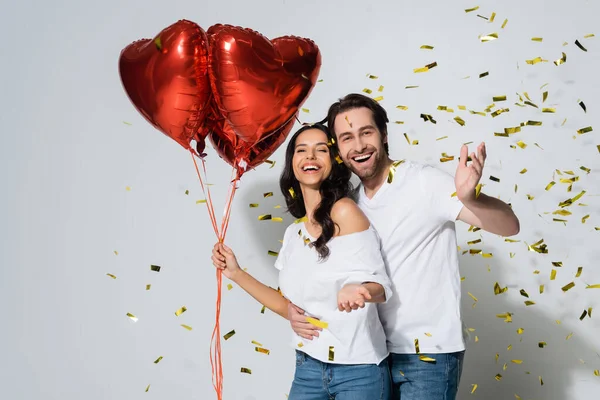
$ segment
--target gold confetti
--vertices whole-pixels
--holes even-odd
[[[260,347],[255,347],[255,351],[263,354],[270,355],[270,350]]]
[[[466,14],[467,13],[478,10],[479,8],[479,6],[475,6],[475,7],[469,9],[465,9]]]
[[[507,346],[507,351],[513,350],[512,349],[512,345],[508,345],[510,346]]]
[[[539,292],[541,295],[544,291],[544,286],[542,283],[539,287]]]
[[[186,311],[187,311],[187,308],[184,306],[183,306],[175,312],[176,317],[177,316],[180,316],[182,314]]]
[[[150,267],[152,271],[156,272],[160,272],[161,268],[160,266],[156,265],[151,265]]]
[[[569,340],[571,337],[572,339],[573,333],[569,333],[571,334],[567,335],[566,340]]]
[[[363,91],[364,93],[371,94],[372,92],[372,90],[367,88],[364,88]]]
[[[145,392],[148,392],[151,385],[149,384],[148,384],[145,390]]]
[[[420,86],[416,86],[412,85],[410,86],[405,86],[405,89],[410,89],[417,88]]]
[[[414,343],[416,354],[419,354],[420,353],[419,340],[417,337],[415,340],[414,338]]]
[[[154,41],[155,47],[156,45],[157,50],[162,50],[162,45],[161,38],[157,36]]]
[[[437,361],[433,358],[422,355],[420,355],[419,358],[421,361],[434,363]]]
[[[224,340],[227,340],[232,337],[236,333],[235,330],[231,330],[231,331],[224,335]]]
[[[114,275],[109,273],[105,274],[113,279],[117,279],[118,278]]]
[[[421,68],[417,68],[412,71],[415,73],[419,73],[426,72],[433,68],[437,66],[437,62],[433,62]]]
[[[447,139],[449,137],[447,136],[442,136],[444,137],[437,138],[436,141],[443,140],[443,139]]]
[[[471,241],[467,242],[468,245],[473,245],[481,242],[483,240],[479,239],[478,239]]]
[[[434,48],[433,46],[427,45],[423,45],[419,48],[422,49],[429,50],[433,50]]]
[[[596,369],[595,371],[594,369],[594,375],[598,377],[599,375],[600,377],[600,370]]]
[[[234,287],[233,286],[232,284],[228,284],[227,287],[228,290],[230,290]]]
[[[197,199],[196,204],[203,204],[208,202],[204,199],[200,199],[202,200],[198,200]]]
[[[512,313],[507,313],[503,314],[497,314],[496,317],[499,318],[503,318],[505,323],[512,323]]]
[[[527,300],[529,301],[526,301],[524,302],[526,306],[536,305],[535,304],[535,302],[533,301]]]
[[[490,176],[489,179],[496,182],[500,182],[500,179],[493,176]]]
[[[562,52],[562,56],[561,58],[554,61],[554,64],[557,66],[566,63],[567,59],[566,53]]]
[[[499,355],[500,354],[496,353],[495,358],[495,362],[497,363],[499,359]]]
[[[480,37],[480,41],[483,42],[487,42],[492,41],[498,39],[498,34],[496,33],[493,33],[483,36]]]
[[[154,362],[154,364],[158,364],[163,358],[163,356],[159,356]]]
[[[273,196],[273,192],[265,192],[267,193],[263,193],[263,197],[266,198],[271,197]]]
[[[392,183],[396,170],[397,166],[403,163],[404,163],[405,160],[399,160],[394,162],[393,162],[389,170],[387,182],[390,183]]]
[[[269,170],[270,169],[271,169],[275,166],[276,162],[277,161],[265,160],[265,163],[270,164]]]
[[[502,379],[502,375],[501,374],[497,374],[495,377],[496,380],[499,381]]]
[[[575,43],[582,51],[587,52],[587,49],[581,45],[581,43],[577,40],[576,39]]]
[[[555,280],[557,272],[557,271],[553,269],[551,272],[550,280]]]
[[[274,222],[283,222],[283,218],[281,217],[273,217],[271,220]]]
[[[526,60],[526,63],[530,65],[534,65],[541,62],[546,62],[548,61],[541,58],[543,57],[537,57],[533,59]]]
[[[526,125],[529,126],[540,126],[542,125],[542,121],[534,121],[528,120],[530,121],[527,121]]]
[[[190,331],[192,331],[192,327],[184,324],[181,324],[181,328],[182,327],[187,330]]]
[[[252,374],[252,373],[251,369],[243,367],[242,366],[240,371],[241,373]]]
[[[151,288],[151,284],[146,284],[146,291],[150,290]]]
[[[427,332],[424,334],[429,337],[432,337],[432,334]]]
[[[272,219],[272,215],[270,214],[266,214],[258,216],[258,219],[259,221],[270,220]]]
[[[524,289],[521,289],[520,292],[521,295],[527,298],[529,298],[529,295],[527,293]]]
[[[476,384],[471,384],[472,387],[471,394],[474,394],[478,387],[478,385]]]
[[[541,341],[543,342],[539,342],[538,345],[539,348],[544,348],[547,344],[548,343]]]
[[[524,333],[524,329],[522,328],[518,328],[517,330],[517,334],[522,335]]]
[[[131,313],[127,313],[126,316],[132,320],[133,322],[137,322],[138,320],[138,318],[132,314]]]
[[[544,384],[543,380],[541,376],[539,376],[539,380],[541,385],[543,386]]]
[[[334,361],[334,346],[329,346],[328,359],[330,361]]]
[[[493,96],[493,101],[495,102],[506,101],[507,97],[506,95],[502,95],[500,96]]]
[[[481,73],[479,76],[479,78],[481,78],[485,77],[489,75],[489,71],[488,71]]]
[[[328,323],[311,317],[307,317],[306,320],[308,322],[314,326],[324,329],[327,329],[328,327]]]
[[[583,37],[586,38],[590,38],[595,36],[592,32],[591,34],[587,34]]]
[[[251,208],[255,208],[259,207],[259,204],[257,203],[250,203],[249,206]]]
[[[301,110],[305,113],[310,113],[310,110],[306,108],[301,108]]]
[[[534,37],[530,40],[537,42],[542,42],[543,40],[543,38],[541,37]]]
[[[504,29],[508,21],[508,19],[505,19],[501,27],[503,29]]]
[[[469,292],[468,293],[468,294],[476,303],[478,300],[474,295]]]
[[[261,314],[264,314],[266,309],[266,306],[263,305],[260,311]]]
[[[556,108],[542,108],[542,112],[547,113],[554,113],[556,112]]]
[[[457,115],[454,119],[459,125],[464,126],[465,126],[465,121],[461,118],[458,116]]]
[[[547,191],[551,189],[555,184],[557,182],[552,181],[546,186],[545,190]]]
[[[592,127],[590,126],[577,130],[577,133],[581,135],[582,134],[587,133],[593,131]]]
[[[496,282],[494,286],[494,294],[497,295],[504,293],[508,291],[508,287],[502,288],[500,286],[498,282]]]

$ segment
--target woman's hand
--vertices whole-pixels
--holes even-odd
[[[337,299],[338,303],[338,310],[343,311],[350,312],[359,308],[364,308],[366,302],[371,299],[371,295],[366,287],[360,284],[347,284],[339,291]]]
[[[241,271],[235,255],[231,249],[222,243],[216,243],[213,248],[212,253],[212,258],[213,264],[216,268],[220,269],[227,278],[234,280],[235,275]]]

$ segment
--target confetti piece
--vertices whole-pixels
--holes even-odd
[[[146,287],[146,291],[149,291],[151,288],[151,284],[147,284]]]
[[[181,324],[180,326],[189,331],[192,331],[192,327],[184,324]]]
[[[372,92],[372,90],[367,88],[364,88],[363,91],[364,93],[371,94]]]
[[[132,320],[133,322],[137,322],[138,320],[138,318],[132,314],[131,313],[127,313],[126,316]]]
[[[374,76],[374,75],[367,74],[367,77],[370,79],[378,79],[378,76]]]
[[[345,119],[346,121],[350,127],[351,128],[352,128],[352,124],[349,119],[347,115],[346,114]]]
[[[422,49],[429,50],[433,50],[434,48],[433,46],[427,45],[423,45],[419,48]]]
[[[497,363],[499,359],[499,355],[500,354],[496,353],[495,358],[495,362]]]
[[[426,72],[433,68],[437,66],[437,62],[433,62],[421,68],[417,68],[412,71],[415,73],[419,73]]]
[[[270,354],[270,350],[260,347],[255,347],[255,351],[260,353],[268,355]]]
[[[259,207],[259,204],[257,203],[250,203],[249,206],[251,208],[255,208]]]
[[[419,340],[417,337],[415,340],[414,338],[414,343],[416,354],[419,354],[420,353]]]
[[[306,108],[301,108],[301,110],[305,113],[310,113],[310,110]]]
[[[381,101],[385,98],[383,96],[379,96],[373,99],[373,100],[377,102]]]
[[[521,289],[520,292],[521,295],[527,298],[529,298],[529,295],[527,293],[524,289]]]
[[[557,66],[566,63],[567,59],[566,53],[562,52],[562,56],[561,58],[554,61],[554,64]]]
[[[508,19],[505,19],[501,27],[503,29],[504,29],[508,21]]]
[[[431,122],[434,124],[438,123],[435,121],[431,115],[427,114],[420,114],[420,118],[423,118],[424,122],[430,121]]]
[[[539,342],[538,345],[539,348],[544,348],[547,344],[548,343],[541,341],[543,342]]]
[[[507,98],[506,95],[501,95],[503,96],[494,96],[493,99],[494,102],[506,101]]]
[[[581,43],[577,40],[576,39],[575,43],[582,51],[587,52],[587,49],[581,45]]]
[[[535,57],[537,58],[526,60],[525,60],[527,64],[532,65],[539,64],[537,63],[543,62],[547,62],[547,60],[545,60],[541,57]]]
[[[542,125],[542,121],[534,121],[528,120],[530,121],[527,121],[526,125],[529,126],[540,126]]]
[[[522,335],[524,333],[524,329],[522,328],[518,328],[517,330],[517,334]]]
[[[306,320],[308,322],[314,326],[319,327],[323,329],[327,329],[328,327],[328,323],[311,317],[307,317]]]
[[[500,182],[500,179],[493,176],[490,176],[489,179],[496,182]]]
[[[228,284],[227,287],[228,290],[230,290],[234,287],[233,286],[232,284]]]
[[[388,183],[392,183],[393,179],[394,178],[397,166],[403,163],[404,163],[405,160],[399,160],[394,162],[393,162],[389,169],[388,177],[387,181]]]
[[[271,169],[275,166],[276,162],[277,161],[265,160],[265,163],[270,164],[269,170],[270,169]]]
[[[433,358],[422,355],[420,355],[419,358],[422,361],[427,362],[434,363],[437,361]]]
[[[155,38],[154,42],[155,45],[158,51],[162,50],[162,44],[161,39],[160,37],[156,37],[156,40]]]
[[[453,119],[461,126],[465,126],[465,121],[463,119],[458,116],[457,116]]]
[[[492,41],[498,39],[498,34],[496,33],[492,33],[484,36],[480,36],[480,41],[483,42],[487,42]]]
[[[497,295],[504,293],[508,291],[508,287],[502,288],[500,286],[498,282],[496,282],[494,286],[494,294]]]
[[[378,89],[378,92],[383,92],[384,88],[383,84],[382,86],[381,84]]]
[[[273,196],[273,192],[265,192],[267,193],[263,193],[263,197],[266,198],[271,197]]]
[[[582,128],[578,130],[577,129],[577,133],[581,135],[582,134],[587,133],[593,131],[592,127],[591,126],[587,126],[589,127]]]
[[[334,346],[329,346],[328,359],[330,361],[334,361]]]
[[[114,275],[109,273],[105,274],[113,279],[117,279],[118,278]]]
[[[557,182],[552,181],[546,186],[545,190],[547,191],[551,189],[555,184]]]
[[[524,302],[526,306],[529,306],[537,304],[533,301],[527,300],[529,301],[526,301]]]
[[[490,24],[492,21],[493,23],[496,16],[496,14],[497,13],[493,12],[492,13],[489,20]]]
[[[543,294],[544,290],[544,286],[542,283],[539,287],[539,293],[542,294]]]
[[[516,143],[520,148],[525,149],[527,146],[527,144],[522,141],[519,141]]]
[[[402,105],[397,105],[396,108],[404,111],[407,110],[408,110],[408,106]]]
[[[156,272],[160,272],[161,268],[160,266],[156,265],[151,265],[150,267],[152,271]]]
[[[586,288],[587,289],[600,289],[600,284],[595,284],[591,285],[587,285]]]
[[[474,295],[469,292],[468,293],[468,294],[476,303],[478,300]]]
[[[180,316],[182,314],[186,311],[187,311],[187,308],[184,306],[183,306],[175,312],[176,317],[177,316]]]
[[[412,85],[410,86],[405,86],[405,89],[410,89],[417,88],[420,86],[416,86]]]
[[[543,40],[543,38],[541,37],[534,37],[530,39],[533,41],[538,42],[542,42]]]
[[[586,38],[590,38],[595,36],[592,32],[591,34],[587,34],[583,37]]]
[[[154,364],[158,364],[163,358],[163,356],[159,356],[154,362]]]
[[[557,272],[557,271],[553,269],[551,272],[550,280],[555,280]]]
[[[145,392],[148,392],[150,387],[150,384],[146,387]]]
[[[429,337],[432,337],[432,334],[427,332],[424,334]]]
[[[232,337],[236,333],[235,330],[231,330],[231,331],[224,335],[224,340],[227,340]]]
[[[507,346],[507,351],[513,350],[512,349],[512,345],[508,345],[510,346]]]
[[[241,373],[252,374],[252,373],[251,369],[243,367],[242,366],[240,371]]]
[[[467,13],[478,10],[479,8],[479,6],[475,6],[475,7],[469,9],[465,9],[466,14]]]
[[[594,369],[594,375],[598,377],[599,375],[600,377],[600,370],[596,369],[595,371]]]
[[[573,333],[569,333],[571,334],[567,335],[566,340],[569,340],[571,337],[572,339]]]
[[[404,121],[393,121],[397,124],[404,124]]]
[[[479,385],[475,384],[470,385],[472,386],[471,394],[474,394],[478,387],[478,386]]]
[[[541,376],[539,376],[539,380],[541,385],[543,386],[544,384],[543,380]]]
[[[518,364],[522,364],[523,362],[523,360],[522,360],[514,359],[516,360],[511,360],[512,363]]]
[[[272,215],[270,214],[266,214],[258,216],[258,220],[261,221],[270,220],[272,219]]]
[[[501,374],[497,374],[495,377],[495,378],[497,381],[501,381],[502,377],[502,376]]]

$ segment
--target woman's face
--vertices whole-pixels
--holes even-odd
[[[328,139],[326,134],[322,131],[318,129],[308,129],[300,134],[296,139],[293,159],[292,162],[294,175],[299,182],[301,187],[303,186],[318,189],[323,181],[331,174],[332,166],[330,152],[329,148],[327,144]]]

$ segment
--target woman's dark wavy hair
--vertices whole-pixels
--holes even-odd
[[[319,189],[321,197],[321,202],[314,212],[313,218],[322,227],[321,235],[312,243],[319,255],[319,260],[324,261],[328,257],[330,252],[327,244],[334,234],[335,230],[335,224],[331,217],[331,211],[335,203],[340,199],[350,196],[353,188],[350,181],[351,171],[342,163],[338,163],[339,152],[328,128],[324,125],[323,122],[304,126],[294,133],[290,140],[286,149],[284,168],[280,177],[280,187],[286,202],[288,212],[296,218],[300,218],[306,215],[306,211],[300,185],[294,174],[293,167],[293,158],[295,151],[296,141],[300,134],[311,129],[317,129],[325,133],[328,139],[330,157],[332,165],[331,173],[322,183]]]

